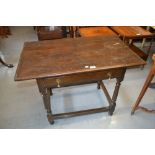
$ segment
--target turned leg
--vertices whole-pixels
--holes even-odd
[[[11,64],[8,64],[3,61],[1,57],[0,58],[0,62],[5,66],[9,68],[15,67]]]
[[[113,95],[113,97],[111,98],[103,82],[101,80],[100,85],[101,87],[104,92],[105,95],[109,103],[109,112],[108,110],[109,115],[113,115],[114,109],[115,111],[116,101],[118,94],[121,82],[123,79],[125,72],[124,71],[123,75],[121,78],[117,78],[117,80]]]
[[[121,83],[123,81],[126,70],[125,69],[122,73],[121,77],[119,78],[117,78],[117,80],[113,94],[112,99],[112,105],[110,106],[109,115],[113,115],[114,109],[115,111],[116,103],[117,98]]]
[[[117,79],[117,80],[114,91],[112,99],[112,105],[110,106],[109,115],[113,115],[114,109],[115,111],[117,97],[118,95],[119,90],[121,83],[120,79]]]
[[[100,89],[100,81],[98,81],[97,84],[97,88]]]
[[[50,88],[44,88],[43,95],[44,104],[45,108],[47,111],[47,117],[50,124],[54,124],[54,120],[51,109],[50,96],[51,93]]]

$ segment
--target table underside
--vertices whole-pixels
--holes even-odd
[[[75,74],[63,76],[54,77],[50,78],[44,78],[36,79],[40,93],[42,94],[45,108],[47,112],[47,117],[50,124],[53,124],[55,119],[59,119],[69,117],[78,116],[82,115],[95,113],[102,112],[108,112],[110,116],[111,115],[112,115],[115,109],[117,96],[118,96],[118,92],[120,87],[121,81],[123,81],[124,76],[125,74],[126,68],[117,68],[113,69],[86,73]],[[52,114],[51,103],[51,101],[50,96],[54,94],[52,94],[52,89],[55,88],[65,87],[69,86],[73,86],[82,84],[87,84],[90,83],[97,83],[97,88],[100,89],[101,87],[108,101],[109,105],[110,106],[104,107],[84,110],[71,112],[64,113]],[[110,78],[116,78],[116,84],[113,95],[111,98],[102,80],[108,79],[112,79]]]

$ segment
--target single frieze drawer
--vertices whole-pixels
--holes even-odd
[[[62,76],[48,78],[44,78],[38,79],[37,80],[43,87],[56,88],[68,86],[83,84],[91,83],[106,79],[119,78],[123,71],[124,70],[120,68],[118,69],[114,69],[99,71],[88,72],[75,74]]]

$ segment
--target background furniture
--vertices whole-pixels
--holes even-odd
[[[119,34],[120,37],[122,37],[122,39],[128,41],[130,39],[137,39],[150,38],[154,35],[153,34],[147,30],[146,30],[143,28],[139,26],[110,26],[110,28],[114,31]]]
[[[149,73],[142,89],[139,96],[138,96],[137,100],[132,109],[131,114],[134,114],[135,110],[140,109],[150,112],[155,112],[155,110],[149,110],[141,106],[139,106],[140,103],[143,97],[151,82],[155,74],[155,53],[152,58],[153,58],[153,62],[154,61],[151,69]]]
[[[69,33],[71,38],[74,38],[79,37],[79,26],[68,26]]]
[[[40,41],[44,40],[48,40],[59,39],[67,37],[66,27],[64,26],[36,26],[35,29],[37,33],[38,39]]]
[[[11,34],[10,30],[8,26],[0,26],[0,37],[5,38],[9,36],[7,35],[11,35]],[[14,66],[11,64],[7,64],[0,56],[0,61],[3,65],[8,67],[11,68]]]
[[[147,25],[146,30],[150,31],[150,29],[151,29],[155,30],[155,26],[148,26]],[[143,48],[146,41],[146,38],[144,38],[142,42],[141,48],[142,47]],[[154,32],[153,31],[153,33],[154,33]]]
[[[101,26],[103,27],[90,27],[84,28],[86,27],[82,28],[79,28],[79,32],[80,36],[85,37],[100,36],[116,36],[118,35],[109,28],[105,26]]]
[[[71,38],[74,38],[82,36],[84,37],[95,36],[103,35],[101,36],[106,35],[116,35],[116,33],[111,30],[106,26],[69,26],[69,33]]]
[[[150,49],[151,49],[152,41],[155,36],[150,32],[139,26],[111,26],[110,28],[117,33],[124,42],[138,55],[144,60],[146,61],[149,55]],[[133,42],[136,39],[140,39],[142,40],[144,38],[151,38],[150,46],[149,47],[147,51],[147,53],[146,53],[139,48],[134,45]]]

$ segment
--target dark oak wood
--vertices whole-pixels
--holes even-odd
[[[42,93],[44,101],[45,109],[48,109],[47,113],[49,114],[47,116],[50,123],[52,122],[53,124],[53,118],[57,118],[56,119],[65,117],[77,116],[85,114],[90,114],[99,112],[103,112],[108,111],[110,115],[112,115],[114,111],[116,104],[116,99],[118,94],[120,83],[123,79],[125,73],[125,69],[121,68],[117,69],[109,70],[92,72],[84,74],[85,73],[76,74],[74,75],[60,76],[56,78],[45,78],[37,79],[37,83],[39,88],[39,91]],[[50,87],[52,89],[66,86],[70,86],[74,85],[91,83],[95,82],[96,84],[100,79],[99,86],[100,84],[103,89],[103,82],[100,80],[107,79],[109,78],[117,78],[117,81],[113,96],[112,99],[108,93],[108,92],[104,85],[104,87],[103,91],[107,97],[109,105],[109,109],[108,107],[104,108],[105,107],[94,109],[90,109],[82,111],[78,111],[67,113],[57,114],[53,115],[51,109],[46,107],[50,107],[50,103],[49,100],[50,96],[50,92],[49,91],[48,95],[47,97],[47,92],[45,95],[45,90],[47,89],[50,91]],[[56,81],[59,80],[59,83]],[[71,116],[68,115],[71,114]],[[110,77],[109,76],[110,73]]]
[[[132,109],[131,114],[134,114],[135,110],[139,109],[139,108],[143,109],[147,111],[150,111],[145,108],[140,106],[139,105],[142,99],[145,94],[145,93],[149,86],[152,80],[155,75],[155,53],[153,56],[153,60],[154,62],[150,71],[145,82],[141,91],[137,99],[135,104],[134,105]],[[154,110],[150,110],[153,111],[154,113]]]
[[[78,116],[90,114],[96,113],[105,112],[109,111],[109,105],[108,107],[104,107],[93,109],[83,110],[72,112],[65,113],[53,114],[54,119],[60,119],[65,118]]]
[[[117,36],[117,34],[108,27],[106,26],[97,26],[93,27],[79,27],[79,33],[81,37],[85,37],[100,36]],[[100,89],[100,86],[98,81],[98,83],[97,88]],[[132,47],[131,49],[133,50]],[[132,46],[134,46],[133,44]],[[143,53],[142,51],[141,53]]]
[[[123,71],[122,69],[118,68],[114,69],[110,69],[98,71],[94,71],[81,73],[69,75],[58,76],[50,78],[41,78],[37,80],[40,85],[42,85],[42,87],[46,87],[46,88],[50,87],[54,88],[70,86],[84,84],[92,83],[96,83],[98,81],[111,78],[119,78]]]
[[[97,37],[91,37],[69,38],[58,40],[46,41],[42,41],[25,43],[16,72],[15,79],[17,81],[25,80],[36,79],[38,86],[39,90],[43,96],[44,104],[47,114],[48,121],[52,124],[54,123],[54,119],[93,113],[95,112],[108,111],[111,116],[114,111],[116,105],[116,101],[121,81],[123,80],[126,68],[134,66],[144,65],[146,63],[127,47],[118,37],[107,37],[99,36]],[[56,88],[69,86],[83,84],[87,84],[90,83],[98,83],[98,88],[102,88],[104,92],[108,99],[109,106],[95,109],[91,109],[67,113],[57,114],[52,114],[50,99],[51,91],[52,89]],[[113,96],[111,98],[103,83],[102,80],[110,78],[115,78],[117,80]]]
[[[68,75],[80,73],[85,73],[95,71],[119,68],[124,67],[130,67],[138,65],[142,65],[145,64],[133,51],[129,49],[129,47],[123,44],[121,40],[117,37],[105,37],[99,36],[97,37],[91,37],[69,38],[54,40],[47,41],[29,42],[25,43],[20,59],[19,63],[15,77],[15,80],[19,81],[20,80],[27,80],[39,78],[52,77]],[[90,70],[90,65],[92,67]]]
[[[44,104],[44,106],[47,112],[47,116],[48,120],[50,123],[51,124],[55,123],[54,122],[54,119],[52,113],[50,99],[50,88],[43,88],[42,91],[43,98]]]

